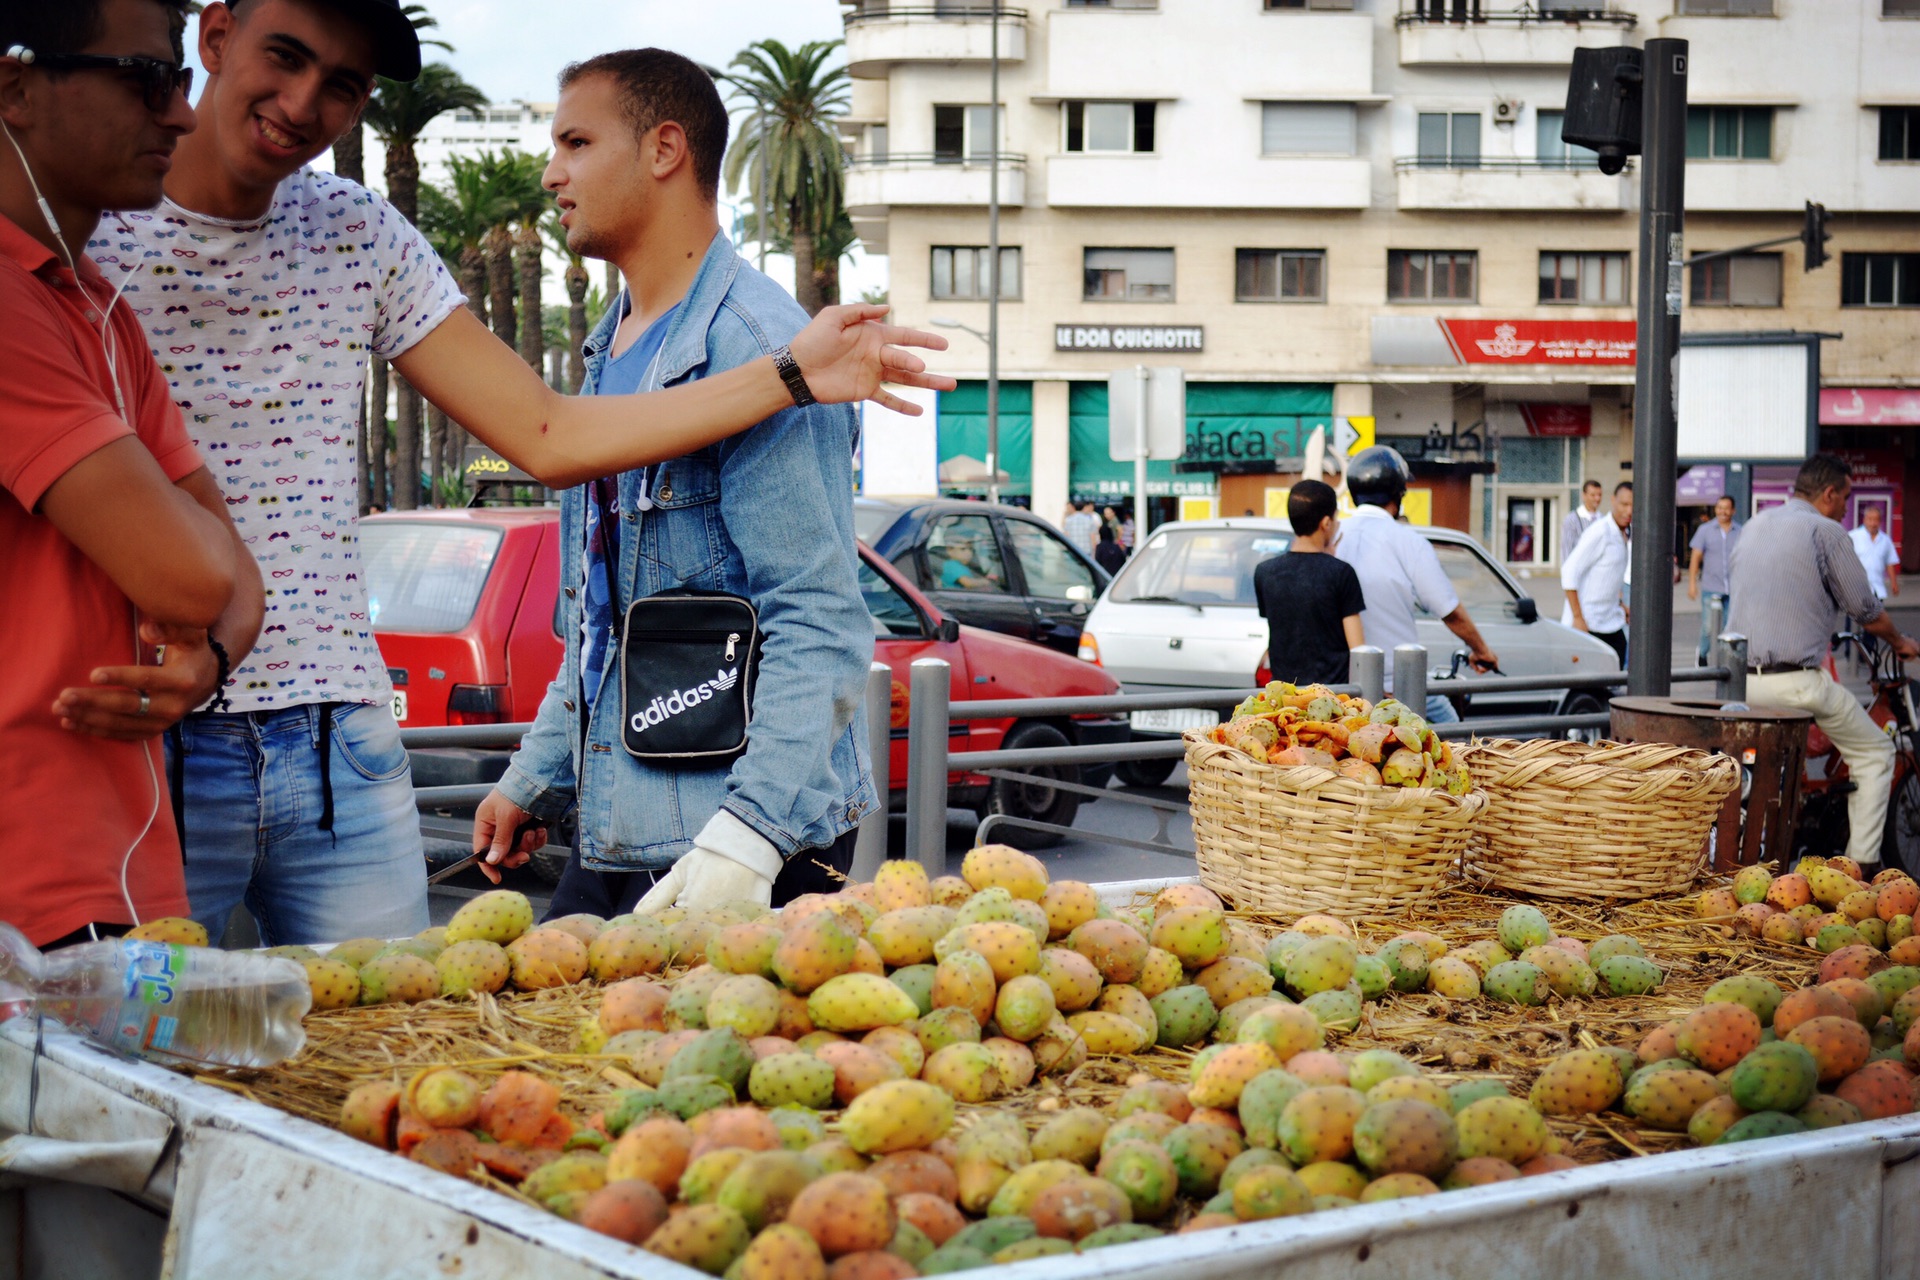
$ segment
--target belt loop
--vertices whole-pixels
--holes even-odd
[[[317,719],[319,738],[318,743],[322,808],[319,824],[319,829],[328,833],[337,845],[337,838],[334,834],[334,803],[330,772],[330,741],[334,709],[334,703],[326,702],[318,705]]]

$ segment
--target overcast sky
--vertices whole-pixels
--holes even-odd
[[[446,61],[493,100],[551,101],[556,95],[556,73],[567,63],[610,50],[651,45],[675,50],[708,65],[723,68],[745,45],[769,37],[790,45],[842,38],[841,5],[831,0],[584,0],[423,0],[440,25],[432,34],[455,46],[453,52],[425,49],[427,59]],[[857,254],[842,270],[842,297],[855,301],[863,289],[886,286],[886,259],[866,259]],[[790,286],[792,274],[790,260],[769,258],[768,272]],[[369,176],[378,184],[376,163],[369,163]]]

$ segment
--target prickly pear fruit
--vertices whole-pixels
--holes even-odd
[[[1365,1097],[1353,1089],[1337,1086],[1308,1088],[1291,1099],[1283,1110],[1277,1128],[1280,1150],[1297,1166],[1319,1161],[1343,1160],[1353,1151],[1353,1127],[1367,1107]]]
[[[1806,1131],[1804,1124],[1792,1115],[1775,1112],[1761,1112],[1744,1117],[1727,1128],[1716,1141],[1720,1143],[1732,1143],[1756,1139],[1789,1135]]]
[[[907,859],[891,859],[883,861],[873,880],[875,905],[883,914],[895,910],[923,907],[932,904],[931,881],[924,867],[918,862]]]
[[[1546,974],[1537,966],[1523,961],[1515,960],[1495,965],[1487,971],[1482,983],[1483,992],[1488,997],[1500,1002],[1524,1005],[1536,1005],[1544,1003],[1551,988]]]
[[[1353,977],[1358,953],[1352,942],[1341,937],[1323,937],[1310,940],[1293,951],[1286,963],[1286,982],[1291,991],[1303,999],[1324,991],[1344,988]]]
[[[864,1045],[846,1042],[819,1045],[813,1052],[815,1056],[831,1065],[835,1073],[835,1098],[845,1106],[862,1093],[888,1080],[901,1078],[903,1073],[899,1063],[885,1053]]]
[[[507,945],[514,986],[524,990],[540,990],[579,982],[587,973],[589,961],[588,946],[574,935],[565,931],[544,927],[523,934]]]
[[[209,935],[205,927],[190,919],[179,917],[159,917],[145,921],[129,930],[125,936],[130,939],[186,946],[209,947]]]
[[[355,1087],[342,1103],[339,1127],[343,1133],[384,1150],[392,1150],[402,1097],[402,1088],[389,1081],[377,1080],[363,1083]]]
[[[1034,1159],[1070,1160],[1091,1169],[1099,1159],[1103,1141],[1109,1127],[1107,1119],[1100,1112],[1087,1107],[1074,1107],[1053,1117],[1044,1123],[1031,1140],[1030,1149]]]
[[[1597,973],[1607,992],[1616,996],[1644,995],[1658,986],[1664,976],[1658,967],[1645,958],[1624,953],[1611,955],[1598,964]]]
[[[1864,1118],[1857,1107],[1836,1095],[1817,1093],[1800,1109],[1793,1115],[1810,1131],[1858,1123]]]
[[[1499,920],[1495,933],[1502,946],[1517,955],[1530,947],[1544,945],[1552,940],[1553,934],[1548,918],[1537,908],[1521,903],[1504,910]]]
[[[706,1021],[709,1028],[729,1028],[749,1039],[772,1034],[778,1025],[780,1016],[780,993],[778,988],[756,973],[730,976],[716,985],[708,998]]]
[[[829,911],[817,911],[787,924],[773,957],[774,973],[783,985],[800,995],[808,995],[832,978],[851,971],[854,963],[859,939],[836,914]]]
[[[1181,907],[1155,917],[1150,940],[1152,945],[1170,952],[1188,969],[1201,969],[1227,955],[1229,940],[1224,912],[1206,907]]]
[[[1091,1006],[1097,998],[1102,985],[1102,978],[1092,962],[1077,952],[1061,948],[1048,948],[1041,953],[1040,966],[1037,975],[1052,987],[1056,1008],[1065,1013],[1076,1012]]]
[[[1005,1081],[994,1053],[983,1045],[959,1043],[947,1046],[929,1055],[922,1072],[923,1080],[944,1090],[961,1102],[980,1103],[989,1101],[1005,1090]]]
[[[1352,1088],[1366,1094],[1377,1084],[1389,1078],[1418,1075],[1419,1069],[1416,1065],[1390,1050],[1377,1049],[1364,1051],[1354,1056],[1349,1065],[1349,1083]]]
[[[1520,1099],[1503,1095],[1480,1098],[1459,1110],[1455,1119],[1459,1153],[1463,1158],[1496,1157],[1518,1166],[1547,1150],[1550,1137],[1545,1121],[1535,1109]]]
[[[942,957],[956,950],[973,951],[987,960],[997,982],[1006,982],[1015,977],[1037,973],[1040,966],[1040,943],[1026,926],[1006,921],[987,921],[958,926],[936,943],[935,954]]]
[[[735,1210],[716,1204],[695,1204],[673,1215],[648,1238],[643,1246],[647,1251],[719,1277],[751,1244],[751,1234],[745,1221]]]
[[[957,950],[948,953],[938,964],[932,992],[934,1010],[955,1007],[966,1010],[983,1026],[991,1017],[997,992],[996,976],[987,960],[976,952]]]
[[[399,952],[376,956],[359,970],[358,1004],[368,1005],[395,1002],[416,1003],[435,998],[439,993],[439,975],[432,962],[413,954]]]
[[[1001,987],[996,997],[994,1020],[1004,1034],[1017,1041],[1026,1042],[1038,1037],[1048,1026],[1057,1012],[1052,988],[1040,977],[1028,975],[1015,977]]]
[[[877,1027],[898,1025],[913,1021],[919,1011],[910,996],[886,979],[863,973],[849,973],[833,977],[815,989],[808,997],[808,1014],[817,1029],[841,1033],[872,1030]]]
[[[1142,1050],[1152,1043],[1152,1039],[1139,1023],[1115,1013],[1098,1010],[1091,1010],[1071,1015],[1066,1020],[1067,1026],[1082,1039],[1090,1053],[1103,1056],[1129,1056]]]
[[[882,914],[867,928],[866,937],[886,965],[898,967],[931,962],[935,957],[935,943],[953,928],[954,913],[950,908],[928,906],[902,908]]]
[[[1091,962],[1107,983],[1130,983],[1138,978],[1145,964],[1151,945],[1147,937],[1131,925],[1116,919],[1093,919],[1077,927],[1067,938],[1068,946]]]
[[[1098,1176],[1119,1188],[1127,1198],[1136,1221],[1159,1221],[1172,1210],[1179,1190],[1178,1173],[1171,1158],[1162,1146],[1155,1142],[1133,1139],[1114,1143],[1101,1154],[1097,1168]]]
[[[492,890],[469,900],[460,907],[446,927],[445,941],[448,946],[470,939],[479,939],[503,945],[509,944],[533,927],[533,910],[530,900],[525,895],[509,890]]]
[[[1434,993],[1454,1000],[1471,1000],[1479,997],[1482,990],[1480,974],[1466,961],[1454,956],[1446,956],[1431,962],[1427,975],[1428,989]]]
[[[883,1083],[859,1095],[842,1115],[841,1133],[857,1152],[870,1155],[923,1148],[945,1136],[952,1126],[954,1118],[954,1097],[933,1084],[915,1080],[898,1080]]]
[[[1236,1105],[1246,1085],[1261,1073],[1281,1067],[1281,1061],[1267,1045],[1260,1043],[1226,1045],[1206,1062],[1188,1092],[1188,1099],[1194,1107],[1230,1108]]]
[[[1203,987],[1179,986],[1153,997],[1151,1003],[1157,1026],[1156,1042],[1163,1047],[1183,1047],[1200,1042],[1216,1025],[1218,1015],[1212,1000]]]
[[[1709,1072],[1687,1069],[1636,1073],[1624,1092],[1624,1104],[1626,1111],[1651,1128],[1680,1132],[1685,1131],[1694,1113],[1708,1101],[1723,1093],[1719,1080]]]
[[[1676,1046],[1680,1055],[1711,1073],[1730,1069],[1759,1044],[1762,1030],[1760,1020],[1751,1009],[1739,1004],[1716,1003],[1706,1005],[1684,1019],[1676,1037]]]
[[[315,957],[302,961],[311,993],[311,1010],[326,1011],[355,1006],[358,1001],[361,984],[358,972],[352,967],[340,961],[329,958]]]
[[[1907,1114],[1914,1109],[1914,1076],[1903,1063],[1889,1059],[1879,1059],[1869,1063],[1840,1082],[1834,1090],[1836,1096],[1854,1105],[1866,1120],[1879,1120]]]
[[[1234,1130],[1219,1125],[1194,1121],[1176,1127],[1162,1142],[1174,1164],[1181,1193],[1203,1200],[1215,1194],[1221,1177],[1231,1162],[1245,1150],[1244,1142]]]
[[[1592,995],[1597,985],[1597,975],[1588,965],[1563,948],[1551,945],[1529,948],[1520,959],[1534,965],[1545,973],[1551,991],[1563,998],[1581,998]]]
[[[1728,1095],[1722,1094],[1703,1102],[1690,1118],[1686,1130],[1690,1139],[1698,1146],[1712,1145],[1734,1124],[1750,1114]]]
[[[917,1078],[924,1065],[926,1054],[913,1030],[904,1025],[875,1028],[860,1039],[863,1045],[877,1050],[895,1061],[907,1078]]]
[[[1624,1085],[1619,1068],[1610,1055],[1597,1050],[1575,1050],[1552,1060],[1536,1079],[1528,1097],[1536,1109],[1547,1115],[1569,1116],[1595,1113],[1604,1109],[1619,1097]]]
[[[1443,1177],[1457,1159],[1457,1137],[1454,1119],[1444,1111],[1428,1103],[1407,1099],[1372,1102],[1355,1122],[1353,1133],[1355,1154],[1359,1162],[1375,1174],[1417,1173],[1430,1178]]]
[[[1872,1035],[1853,1016],[1813,1018],[1799,1024],[1785,1037],[1787,1041],[1805,1048],[1815,1059],[1819,1079],[1823,1084],[1838,1081],[1864,1066],[1873,1051]]]
[[[1771,1024],[1775,1013],[1786,993],[1770,980],[1756,975],[1737,974],[1714,983],[1703,996],[1703,1003],[1733,1003],[1745,1005],[1754,1013],[1763,1027]],[[1747,868],[1747,870],[1764,870],[1764,868]]]
[[[1270,1069],[1257,1075],[1245,1084],[1237,1104],[1237,1113],[1242,1123],[1247,1144],[1252,1148],[1267,1149],[1275,1148],[1278,1143],[1278,1125],[1285,1107],[1296,1096],[1308,1088],[1308,1084],[1284,1069]]]
[[[1816,1091],[1819,1071],[1817,1061],[1803,1046],[1786,1041],[1777,1041],[1757,1046],[1734,1066],[1728,1078],[1729,1094],[1740,1107],[1750,1112],[1769,1111],[1791,1112],[1799,1109]]]
[[[814,1109],[833,1107],[835,1075],[833,1065],[807,1054],[796,1052],[776,1055],[755,1062],[750,1070],[747,1089],[753,1101],[764,1107],[799,1106]]]
[[[1078,881],[1058,881],[1050,884],[1039,902],[1048,917],[1050,941],[1065,938],[1075,928],[1098,915],[1101,904],[1097,893],[1090,884]]]
[[[1048,876],[1044,865],[1030,855],[1005,844],[980,846],[970,851],[963,860],[961,874],[963,879],[977,892],[993,888],[1004,888],[1015,897],[1038,902],[1046,891]]]
[[[1405,992],[1418,991],[1425,987],[1429,977],[1432,960],[1423,944],[1416,939],[1399,939],[1388,943],[1378,952],[1378,957],[1386,966],[1393,989]]]

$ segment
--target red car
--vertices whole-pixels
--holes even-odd
[[[394,711],[403,728],[530,721],[562,660],[558,607],[561,561],[555,508],[480,508],[379,514],[361,520],[360,544],[372,625],[395,688]],[[950,663],[952,700],[1106,695],[1120,691],[1117,681],[1091,664],[1027,641],[956,624],[862,543],[858,581],[875,625],[875,658],[893,668],[891,784],[895,809],[905,802],[908,667],[917,657],[939,657]],[[1130,735],[1125,716],[1093,715],[953,722],[952,746],[955,752],[1122,742]],[[956,807],[1011,814],[1069,826],[1081,797],[1052,787],[1015,783],[956,772],[950,776],[950,802]],[[496,750],[435,749],[412,752],[416,786],[490,783],[503,771],[507,753]],[[1061,780],[1104,786],[1111,765],[1033,770]],[[1036,847],[1052,840],[1039,832],[1012,837]]]

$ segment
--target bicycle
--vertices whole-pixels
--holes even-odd
[[[1891,646],[1853,632],[1841,632],[1831,637],[1834,654],[1850,649],[1870,666],[1874,698],[1868,714],[1893,740],[1896,755],[1892,785],[1881,849],[1882,866],[1912,872],[1920,865],[1920,714],[1916,713],[1916,693],[1920,683],[1910,680]],[[1809,730],[1808,765],[1818,758],[1824,760],[1823,777],[1813,778],[1810,767],[1802,781],[1803,800],[1795,837],[1795,857],[1841,853],[1847,848],[1849,833],[1846,798],[1854,788],[1839,751],[1816,725]]]

